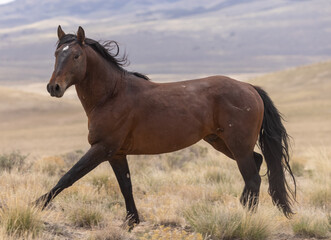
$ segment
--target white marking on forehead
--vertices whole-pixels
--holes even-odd
[[[65,51],[69,49],[69,45],[68,45],[64,47],[62,51]]]

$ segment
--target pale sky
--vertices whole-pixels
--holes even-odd
[[[0,0],[0,5],[3,4],[5,4],[13,1],[15,0]]]

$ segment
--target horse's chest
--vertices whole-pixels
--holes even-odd
[[[110,148],[118,147],[118,145],[121,145],[126,138],[130,123],[130,118],[125,116],[116,118],[112,116],[103,115],[99,114],[96,118],[89,120],[89,131],[88,140],[91,145],[102,142],[103,143]]]

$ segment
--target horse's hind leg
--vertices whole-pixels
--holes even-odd
[[[248,209],[253,210],[257,207],[258,203],[260,187],[261,182],[261,178],[259,174],[259,170],[262,162],[261,155],[254,152],[244,157],[240,157],[236,159],[237,163],[237,164],[245,182],[245,186],[243,192],[241,196],[240,201],[243,205],[248,207]]]
[[[205,137],[204,140],[210,144],[217,150],[223,153],[229,157],[236,160],[240,171],[243,177],[245,182],[245,186],[242,194],[240,200],[243,205],[248,207],[248,208],[253,210],[258,205],[258,201],[261,179],[259,173],[263,158],[259,153],[253,152],[253,154],[249,154],[245,157],[235,157],[223,140],[217,134],[212,134]]]
[[[254,158],[255,162],[258,172],[260,171],[260,168],[262,164],[263,158],[261,154],[254,152]]]
[[[109,162],[115,174],[119,184],[122,193],[125,200],[126,207],[127,213],[126,219],[131,230],[134,226],[134,225],[140,223],[139,218],[137,210],[135,204],[132,192],[131,176],[130,173],[126,156],[122,155],[124,156],[116,156],[112,158]]]
[[[234,159],[234,157],[232,153],[228,148],[224,142],[218,135],[214,134],[210,134],[205,137],[204,140],[213,146],[216,150],[221,152],[223,153],[230,158]]]

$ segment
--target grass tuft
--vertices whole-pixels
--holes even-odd
[[[76,226],[81,227],[91,228],[100,224],[103,219],[103,214],[98,210],[89,206],[84,206],[80,205],[82,206],[78,206],[71,210],[69,217],[70,222]]]
[[[92,185],[96,187],[99,193],[102,188],[108,189],[108,188],[110,184],[110,174],[100,174],[96,175],[92,175],[91,180]]]
[[[2,209],[0,213],[1,220],[1,224],[8,236],[28,236],[37,237],[41,230],[43,226],[39,210],[33,207],[16,204],[12,204],[7,207]]]
[[[328,231],[330,226],[328,222],[327,216],[321,212],[317,211],[311,212],[306,211],[302,211],[296,217],[292,223],[292,229],[294,233],[298,236],[307,237],[323,238],[327,237]]]
[[[329,226],[329,230],[331,233],[331,213],[330,211],[327,215],[327,218]]]
[[[313,189],[312,189],[310,194],[309,201],[312,206],[324,208],[331,208],[331,187],[325,186],[317,186]]]
[[[239,208],[229,208],[223,205],[212,205],[208,202],[193,204],[184,211],[184,217],[195,231],[205,236],[210,236],[217,239],[237,239],[258,240],[267,239],[271,234],[271,227],[269,223],[272,219],[267,220],[265,216],[259,215],[249,214],[239,206]]]

